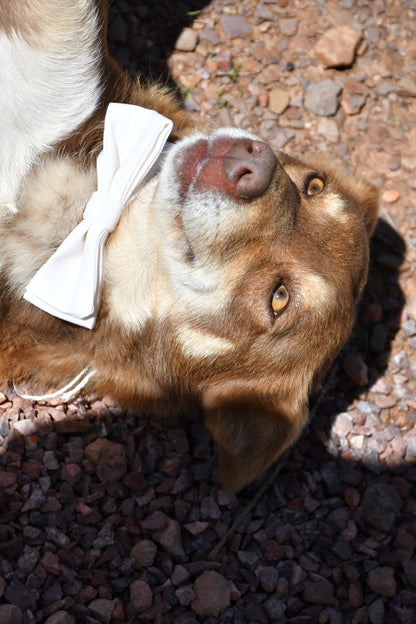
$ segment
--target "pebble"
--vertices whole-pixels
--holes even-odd
[[[283,36],[289,37],[293,37],[297,33],[298,27],[298,20],[295,18],[280,18],[279,23],[280,31]]]
[[[14,605],[10,604],[4,604],[0,606],[0,622],[3,624],[23,624],[23,615],[21,609]]]
[[[211,616],[216,617],[230,606],[231,590],[229,582],[220,574],[215,571],[205,571],[202,575],[197,578],[194,584],[194,590],[196,597],[192,604],[192,608],[197,615],[206,617]]]
[[[290,103],[290,94],[286,91],[282,89],[278,88],[273,88],[268,95],[268,106],[271,111],[277,114],[282,114],[288,107]]]
[[[177,40],[176,39],[175,48],[179,51],[186,52],[190,52],[195,50],[197,43],[198,39],[197,34],[193,29],[189,28],[184,28]]]
[[[252,28],[250,24],[244,17],[236,15],[223,15],[221,18],[221,23],[222,27],[226,33],[230,38],[239,37],[252,34]]]
[[[175,561],[184,562],[188,559],[182,544],[181,529],[179,522],[171,518],[167,518],[167,527],[161,531],[154,533],[153,536],[154,540],[160,544],[164,550],[172,556]]]
[[[318,130],[319,134],[326,138],[330,143],[337,143],[340,137],[340,133],[337,122],[333,119],[328,118],[324,117],[318,121]]]
[[[324,605],[331,605],[335,603],[335,598],[333,592],[333,586],[329,581],[325,579],[313,581],[304,581],[303,598],[307,603],[316,603]]]
[[[137,569],[141,569],[145,567],[148,567],[153,565],[157,550],[156,544],[150,540],[144,539],[134,545],[130,552],[130,556],[134,562],[134,567]]]
[[[104,624],[111,624],[112,616],[114,608],[114,601],[102,598],[100,598],[92,601],[89,605],[89,609],[92,613],[92,614],[98,618],[98,620]]]
[[[360,353],[354,352],[348,352],[344,357],[342,361],[342,365],[344,370],[349,378],[358,386],[366,386],[368,383],[368,368],[362,357]]]
[[[151,607],[153,598],[151,589],[147,582],[139,579],[132,582],[129,587],[130,593],[130,600],[133,605],[135,612],[139,614],[145,611]]]
[[[378,567],[370,571],[367,578],[367,582],[371,590],[377,594],[387,598],[392,597],[396,594],[396,584],[394,570],[392,567],[382,566],[384,567]]]
[[[396,203],[400,198],[400,194],[398,190],[396,189],[388,189],[383,192],[381,198],[383,202],[390,204]]]
[[[377,599],[369,605],[368,610],[368,616],[371,624],[384,624],[385,620],[385,609],[384,604],[382,599]]]
[[[305,99],[305,106],[318,115],[325,116],[330,116],[335,115],[339,105],[339,98],[343,87],[328,79],[326,79],[318,83],[311,84],[307,87]]]
[[[361,503],[364,520],[377,529],[381,531],[390,531],[398,518],[402,507],[402,502],[396,488],[387,482],[381,480],[371,484],[364,492]]]

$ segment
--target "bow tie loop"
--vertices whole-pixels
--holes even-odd
[[[115,229],[125,206],[129,203],[137,186],[154,173],[154,167],[165,145],[173,126],[172,122],[155,111],[128,104],[111,103],[107,110],[104,128],[103,149],[97,160],[97,188],[87,204],[82,220],[34,276],[27,286],[24,298],[41,309],[57,317],[75,324],[92,329],[95,324],[101,300],[104,246],[109,233]]]

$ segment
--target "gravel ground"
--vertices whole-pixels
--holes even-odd
[[[312,423],[286,458],[238,496],[223,493],[214,448],[198,414],[176,421],[158,423],[122,409],[108,397],[87,396],[70,403],[32,403],[6,391],[0,401],[0,624],[136,623],[327,624],[414,624],[416,620],[416,465],[416,281],[414,276],[416,233],[416,2],[412,0],[316,0],[164,1],[113,0],[110,23],[110,45],[119,60],[131,71],[175,83],[191,113],[255,130],[275,146],[300,155],[316,149],[330,154],[333,161],[354,167],[381,188],[381,219],[374,236],[371,275],[351,340],[339,358],[322,393],[312,398]]]

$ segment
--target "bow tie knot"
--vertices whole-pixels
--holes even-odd
[[[96,321],[101,299],[104,245],[108,236],[116,227],[123,209],[131,199],[138,185],[153,173],[153,167],[161,153],[173,126],[172,122],[155,111],[128,104],[110,103],[106,115],[104,129],[103,149],[97,160],[97,188],[87,204],[82,220],[34,276],[27,286],[24,298],[41,309],[61,319],[92,329]]]
[[[106,194],[102,192],[96,191],[92,195],[84,212],[83,218],[86,222],[99,225],[108,232],[112,232],[115,228],[119,220],[120,213],[123,207],[120,203],[120,199]]]

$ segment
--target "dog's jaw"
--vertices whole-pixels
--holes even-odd
[[[155,177],[138,191],[138,194],[125,209],[118,225],[108,242],[105,256],[104,287],[103,295],[109,311],[110,319],[127,329],[136,332],[145,327],[147,321],[158,316],[163,317],[171,307],[168,284],[163,268],[161,247],[163,242],[158,235],[153,212],[154,200],[159,178]]]

